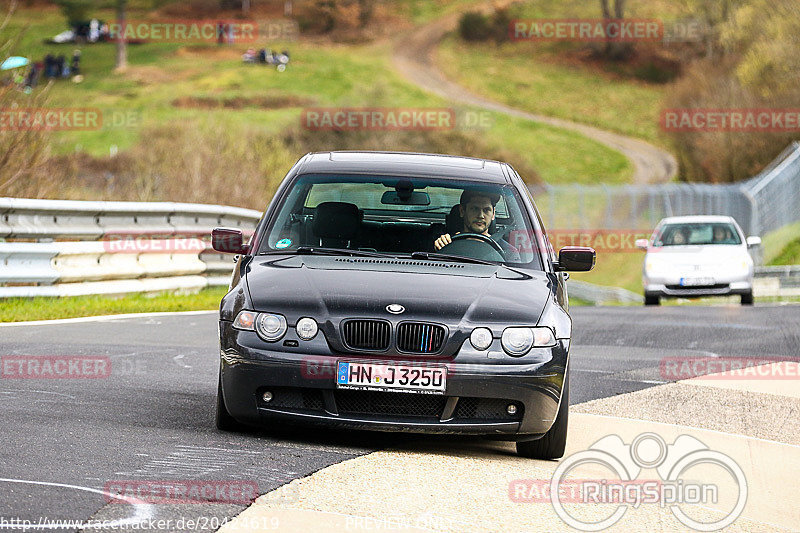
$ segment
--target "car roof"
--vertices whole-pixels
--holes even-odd
[[[503,184],[509,183],[507,165],[501,162],[477,158],[439,154],[381,151],[332,151],[309,153],[299,163],[297,172],[301,174],[330,173],[343,173],[385,175],[395,175],[444,178],[457,180],[484,181],[488,183]]]
[[[668,217],[661,220],[659,224],[684,223],[723,223],[725,222],[730,223],[735,221],[732,217],[719,215],[690,215],[686,216],[680,216]]]

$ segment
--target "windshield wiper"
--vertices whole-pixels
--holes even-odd
[[[463,256],[420,251],[416,251],[410,254],[410,258],[415,259],[419,259],[442,260],[447,261],[471,263],[488,265],[497,266],[499,263],[486,260]]]
[[[302,246],[291,250],[272,250],[260,253],[259,255],[343,255],[363,257],[388,257],[393,258],[397,256],[388,254],[363,250],[310,246]]]
[[[521,275],[527,277],[528,275],[503,263],[463,256],[428,252],[421,251],[417,251],[410,254],[410,259],[420,259],[437,260],[487,265],[494,266],[499,266]]]

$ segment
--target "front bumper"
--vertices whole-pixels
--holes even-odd
[[[681,284],[682,276],[676,274],[665,276],[644,275],[643,281],[645,295],[667,297],[692,297],[738,295],[752,292],[752,274],[744,275],[722,275],[718,273],[698,274],[693,272],[692,277],[706,277],[713,280],[713,284],[695,286]]]
[[[388,361],[377,357],[352,354],[306,354],[268,350],[253,332],[234,330],[227,321],[220,323],[221,343],[221,380],[223,396],[227,410],[237,421],[256,426],[285,422],[367,430],[454,434],[483,435],[523,440],[540,436],[551,427],[558,411],[569,348],[567,341],[560,341],[556,347],[547,349],[550,355],[546,361],[524,362],[524,357],[516,364],[487,361],[483,364],[461,363],[458,356],[444,361],[391,360],[396,363],[417,364],[445,364],[448,368],[446,391],[444,395],[342,390],[335,385],[336,363],[340,360],[363,360]],[[273,394],[272,402],[265,403],[261,398],[266,390]],[[506,409],[509,404],[517,406],[517,412],[511,416]]]

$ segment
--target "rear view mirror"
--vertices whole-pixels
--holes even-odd
[[[648,248],[649,243],[648,239],[637,239],[636,238],[635,243],[636,248],[643,250],[647,250]]]
[[[568,246],[563,248],[559,251],[558,260],[556,267],[556,271],[572,271],[577,272],[590,271],[595,264],[596,258],[596,254],[595,250],[589,247]]]
[[[241,230],[229,228],[214,228],[212,231],[212,248],[218,252],[240,254],[245,254],[249,251],[249,246],[243,243],[243,234]]]
[[[749,248],[761,245],[762,242],[759,236],[751,236],[747,237],[746,241],[748,248]]]
[[[383,193],[381,200],[381,204],[396,205],[406,205],[425,206],[430,205],[430,198],[428,193],[423,191],[402,191],[387,191]]]

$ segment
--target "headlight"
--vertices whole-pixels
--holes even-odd
[[[501,341],[503,348],[509,355],[516,356],[520,356],[524,355],[533,347],[547,347],[555,345],[555,338],[551,329],[546,327],[525,328],[521,327],[513,327],[504,329]]]
[[[305,317],[298,320],[296,326],[296,330],[297,334],[301,339],[305,340],[309,340],[313,339],[316,335],[318,331],[318,326],[315,320],[309,317]]]
[[[243,310],[238,313],[233,323],[233,327],[237,329],[247,330],[254,331],[255,320],[257,315],[254,311]]]
[[[487,328],[475,328],[470,335],[470,342],[475,349],[481,351],[488,349],[490,347],[493,340],[493,336],[491,330]]]
[[[276,314],[264,313],[259,313],[255,322],[255,328],[258,335],[263,339],[267,341],[272,342],[279,340],[285,333],[287,329],[287,324],[284,316]]]

